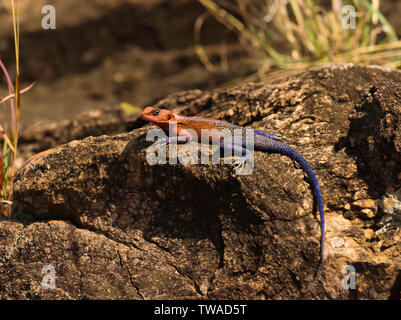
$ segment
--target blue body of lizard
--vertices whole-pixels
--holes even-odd
[[[280,154],[288,157],[299,164],[308,177],[315,192],[320,215],[321,233],[321,241],[320,256],[322,262],[324,257],[324,240],[325,230],[324,207],[320,187],[314,172],[304,157],[292,148],[278,141],[276,134],[269,134],[259,130],[244,128],[224,121],[197,117],[188,117],[175,114],[168,110],[147,107],[141,115],[142,119],[152,122],[166,131],[170,124],[174,124],[174,130],[176,135],[173,137],[169,137],[164,141],[167,143],[186,143],[195,138],[199,141],[201,136],[201,130],[208,130],[214,135],[218,134],[219,130],[242,130],[242,136],[246,137],[246,130],[253,130],[254,140],[253,147],[255,151]],[[249,157],[249,152],[245,138],[241,140],[232,139],[231,144],[225,144],[223,139],[221,143],[222,148],[231,150],[238,154],[239,151],[243,156],[243,163],[245,163]],[[195,136],[190,133],[195,131]]]

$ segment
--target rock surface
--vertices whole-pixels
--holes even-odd
[[[14,220],[0,221],[0,298],[49,298],[72,299],[93,298],[116,299],[182,299],[401,299],[401,232],[398,227],[401,180],[401,73],[376,67],[337,65],[313,69],[270,82],[246,84],[232,89],[174,94],[158,102],[156,106],[225,120],[238,124],[281,134],[288,144],[304,155],[314,169],[320,183],[326,208],[326,261],[319,266],[320,228],[310,184],[287,157],[256,153],[254,174],[246,176],[235,176],[233,167],[216,165],[151,165],[147,163],[145,134],[151,126],[112,136],[89,137],[60,146],[20,172],[15,183]],[[56,289],[42,289],[42,267],[52,265],[56,273]],[[342,287],[346,266],[354,266],[356,273],[356,288],[348,290]],[[384,231],[382,217],[391,214],[393,219],[387,219]]]

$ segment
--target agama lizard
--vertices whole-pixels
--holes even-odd
[[[175,129],[175,136],[166,138],[165,143],[187,143],[195,137],[186,130],[191,129],[196,132],[198,141],[200,141],[201,134],[201,130],[204,129],[215,132],[220,130],[227,129],[232,130],[237,129],[250,130],[224,121],[198,117],[194,117],[182,116],[165,109],[160,109],[147,106],[141,114],[141,118],[158,126],[164,130],[168,130],[171,124]],[[323,202],[320,187],[317,179],[312,169],[303,156],[290,147],[277,140],[277,134],[269,134],[252,128],[254,135],[254,150],[269,153],[274,153],[284,155],[298,163],[310,179],[312,186],[317,198],[317,202],[320,214],[321,236],[321,243],[320,252],[321,262],[324,258],[324,235],[325,231],[324,210]],[[247,153],[245,140],[238,144],[233,141],[231,145],[224,145],[224,142],[221,142],[221,147],[231,149],[235,151],[239,149],[244,153]]]

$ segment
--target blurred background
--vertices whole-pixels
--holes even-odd
[[[363,1],[350,1],[359,10],[356,29],[352,35],[339,29],[340,17],[338,11],[347,1],[329,0],[325,1],[245,0],[198,1],[192,0],[20,0],[20,68],[23,88],[35,81],[35,86],[22,95],[22,124],[24,129],[35,123],[71,119],[81,111],[125,104],[140,109],[173,92],[192,89],[203,89],[232,85],[239,82],[259,79],[279,71],[299,70],[319,63],[336,62],[376,63],[397,68],[400,62],[401,48],[397,37],[401,35],[401,0]],[[14,80],[15,74],[15,60],[11,0],[0,0],[0,56]],[[42,25],[42,7],[50,4],[56,8],[56,29],[43,30]],[[0,81],[0,95],[4,97],[9,92],[3,74]],[[0,122],[6,116],[5,107],[1,105]],[[385,46],[381,51],[368,49],[378,45]],[[364,46],[369,50],[360,51]]]
[[[69,119],[83,110],[121,104],[123,102],[142,107],[156,101],[171,92],[196,88],[211,88],[234,77],[248,69],[243,48],[236,42],[236,36],[213,19],[206,20],[202,29],[202,43],[213,61],[225,61],[226,65],[218,72],[211,74],[201,63],[194,49],[194,25],[197,18],[204,13],[205,9],[198,1],[173,0],[25,0],[20,2],[20,64],[23,89],[32,82],[36,82],[34,88],[22,95],[22,122],[24,126],[40,121]],[[11,79],[15,77],[15,59],[11,7],[10,0],[0,0],[0,56],[10,73]],[[43,16],[41,9],[46,3],[56,7],[56,30],[43,30],[41,24]],[[4,97],[8,92],[5,80],[2,74],[1,81],[0,94]]]

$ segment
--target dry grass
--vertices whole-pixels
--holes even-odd
[[[384,66],[396,68],[400,67],[401,43],[391,26],[379,10],[380,0],[355,0],[351,1],[331,0],[331,7],[325,8],[316,0],[238,0],[234,1],[220,0],[198,0],[211,15],[226,27],[238,33],[240,40],[244,43],[260,66],[257,77],[266,77],[280,73],[297,70],[330,62],[352,62],[362,64],[378,64]],[[341,23],[345,15],[342,11],[343,5],[353,5],[356,11],[355,29],[345,29]],[[209,61],[208,70],[212,69]],[[205,55],[201,60],[205,62]]]
[[[0,124],[0,141],[3,140],[3,149],[0,155],[0,213],[7,217],[11,217],[11,211],[13,192],[13,182],[16,169],[15,166],[15,160],[17,156],[20,115],[21,111],[20,96],[21,93],[20,86],[19,53],[19,1],[11,0],[13,19],[13,27],[15,48],[16,64],[16,70],[15,89],[8,72],[2,61],[0,59],[0,67],[6,78],[8,87],[9,95],[4,98],[0,98],[0,103],[6,108],[8,102],[10,113],[10,117],[8,122],[7,131]]]

